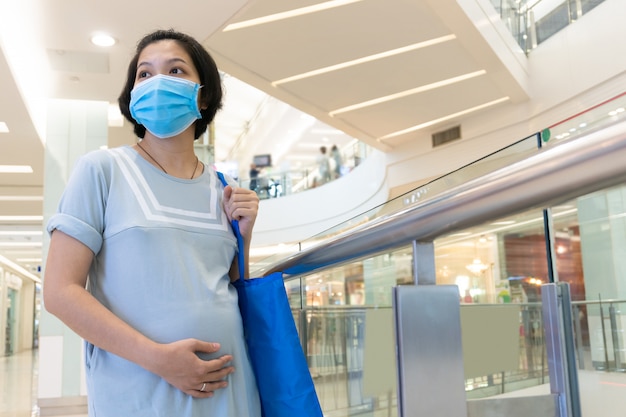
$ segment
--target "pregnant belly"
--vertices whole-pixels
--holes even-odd
[[[131,321],[136,321],[135,327],[150,339],[160,343],[168,343],[191,338],[207,342],[220,343],[221,347],[220,351],[214,354],[198,354],[204,359],[208,359],[232,352],[243,340],[243,333],[240,314],[236,303],[230,300],[226,302],[204,302],[169,305],[159,311],[153,311],[151,316],[136,317]]]

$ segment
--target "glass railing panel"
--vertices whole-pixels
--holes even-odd
[[[527,15],[523,12],[519,1],[515,0],[491,0],[491,3],[500,17],[506,27],[523,50],[527,53],[532,49],[532,44],[528,36],[528,28]]]
[[[396,394],[397,370],[395,363],[392,310],[392,287],[412,282],[411,248],[405,248],[395,251],[286,281],[287,288],[299,332],[322,407],[325,415],[338,417],[366,413],[393,417],[397,416],[397,398]]]
[[[499,219],[460,232],[445,236],[435,240],[436,285],[457,285],[459,290],[466,383],[467,399],[487,398],[544,385],[549,382],[543,328],[540,286],[549,281],[543,210],[533,210]]]
[[[528,54],[540,44],[579,19],[584,15],[603,2],[603,0],[490,0],[505,25],[522,49]]]
[[[258,167],[256,176],[252,179],[250,174],[238,179],[240,186],[255,191],[261,200],[283,197],[315,188],[323,185],[320,179],[318,163],[312,162],[311,164],[293,169],[283,169],[271,166]],[[353,139],[339,150],[339,157],[335,158],[328,154],[331,170],[328,182],[336,180],[348,174],[372,154],[373,148],[360,141]],[[233,175],[226,165],[219,169]],[[201,146],[197,146],[198,153]]]
[[[461,301],[468,304],[532,303],[540,301],[538,286],[549,281],[545,239],[543,212],[539,209],[499,219],[459,232],[439,238],[435,240],[435,251],[437,284],[450,284],[459,286]]]
[[[554,146],[569,140],[577,138],[589,133],[623,121],[626,117],[626,92],[623,92],[588,109],[580,113],[576,114],[545,129],[542,133],[542,141],[544,147]]]
[[[523,160],[537,151],[538,143],[538,135],[533,135],[510,145],[496,152],[482,158],[455,171],[449,173],[385,203],[311,237],[300,243],[300,250],[316,245],[333,236],[353,229],[373,220],[387,215],[391,213],[417,204],[430,197],[463,183],[497,169],[508,166],[515,162]],[[270,259],[266,259],[262,262],[268,265],[285,257],[274,256]]]
[[[498,169],[506,167],[514,163],[525,159],[536,152],[538,145],[538,135],[532,135],[499,150],[462,167],[430,182],[412,192],[407,193],[400,197],[390,201],[394,208],[401,208],[409,206],[421,201],[425,197],[436,195],[451,188],[464,183]]]
[[[603,416],[622,416],[625,404],[624,388],[626,384],[626,303],[626,256],[626,184],[583,196],[564,204],[568,214],[563,216],[553,216],[555,234],[553,249],[558,281],[569,283],[572,301],[572,319],[580,392],[580,402],[583,415],[593,415],[598,412],[597,404],[604,403],[612,406],[603,409]]]
[[[546,387],[549,381],[540,302],[540,284],[548,281],[547,260],[542,211],[537,210],[493,221],[467,231],[443,237],[435,242],[437,284],[456,284],[460,287],[459,298],[463,325],[464,359],[466,366],[466,392],[468,399],[487,398],[540,386]],[[397,416],[396,377],[393,373],[388,380],[389,384],[372,384],[368,374],[368,346],[373,342],[367,338],[367,329],[383,317],[387,324],[384,330],[379,327],[375,331],[379,340],[384,332],[391,330],[391,290],[393,286],[412,283],[412,247],[406,248],[287,281],[295,317],[324,411],[337,416],[351,415],[358,412],[374,412]],[[394,357],[393,334],[388,333],[387,360]],[[469,348],[478,344],[490,347],[495,351],[477,351]],[[485,320],[496,320],[494,326],[484,326]],[[471,325],[477,314],[482,325]]]

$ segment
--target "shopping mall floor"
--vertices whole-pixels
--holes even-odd
[[[36,417],[40,415],[37,406],[37,351],[24,351],[14,355],[0,358],[0,417]],[[626,373],[605,373],[590,371],[579,371],[579,382],[582,400],[582,415],[586,417],[623,417],[626,409]],[[549,392],[549,385],[544,385],[513,393],[505,394],[499,397],[542,395]],[[396,416],[398,412],[394,409],[391,413],[383,412],[385,416],[389,415]],[[82,415],[75,415],[73,416],[55,416],[58,417],[86,417]],[[369,417],[372,413],[363,415]],[[336,411],[331,414],[336,415]]]

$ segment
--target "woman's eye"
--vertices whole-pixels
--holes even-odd
[[[138,79],[145,78],[149,76],[149,73],[146,71],[140,71],[137,75],[137,77]]]
[[[175,74],[182,74],[184,73],[182,69],[178,68],[173,68],[170,72],[170,73]]]

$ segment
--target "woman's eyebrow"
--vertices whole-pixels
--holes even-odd
[[[166,61],[169,64],[180,62],[188,65],[187,61],[186,61],[182,58],[174,57],[176,58],[172,58]],[[138,68],[145,65],[148,66],[152,66],[154,65],[150,62],[146,61],[142,61],[137,64],[137,68]]]

